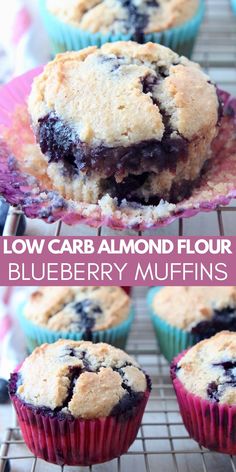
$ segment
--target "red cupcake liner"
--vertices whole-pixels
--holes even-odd
[[[227,454],[236,455],[236,406],[216,403],[211,402],[189,392],[176,375],[176,367],[179,361],[187,351],[184,351],[173,360],[171,366],[171,376],[178,402],[183,422],[191,438],[195,439],[201,445],[208,449]]]
[[[25,442],[32,453],[37,457],[58,465],[87,466],[106,462],[118,457],[127,452],[129,448],[136,438],[150,393],[148,388],[138,405],[129,410],[126,414],[98,418],[93,420],[73,419],[62,417],[50,417],[48,414],[22,402],[19,397],[13,394],[10,395],[17,414],[20,428]]]
[[[129,295],[131,295],[132,287],[128,286],[122,286],[121,288]]]
[[[193,190],[191,197],[185,199],[176,204],[161,201],[158,206],[146,205],[123,201],[120,205],[116,198],[107,200],[102,199],[96,204],[89,204],[63,198],[59,193],[52,189],[52,183],[44,176],[44,182],[38,180],[36,176],[29,175],[24,161],[30,154],[31,145],[35,146],[35,139],[30,124],[30,120],[27,108],[27,102],[33,79],[42,71],[41,67],[16,78],[8,84],[0,88],[0,192],[11,205],[20,205],[26,216],[30,218],[40,218],[48,223],[52,223],[60,219],[66,224],[71,225],[82,223],[95,227],[108,226],[113,229],[120,230],[126,229],[141,230],[161,227],[169,224],[181,217],[186,218],[193,216],[200,212],[207,212],[215,209],[220,205],[227,205],[236,195],[236,98],[223,91],[219,91],[219,95],[222,101],[224,116],[218,135],[212,144],[212,165],[202,178],[200,185]]]

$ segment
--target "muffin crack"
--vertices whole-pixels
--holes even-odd
[[[127,16],[128,16],[127,20],[124,20],[124,24],[126,29],[128,30],[130,29],[130,25],[133,25],[133,29],[134,31],[132,35],[132,38],[136,41],[140,43],[144,42],[144,30],[148,23],[149,17],[149,16],[143,9],[142,13],[140,9],[137,5],[134,4],[133,0],[119,0],[122,6],[127,12]]]

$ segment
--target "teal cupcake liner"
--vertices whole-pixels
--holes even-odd
[[[236,0],[231,0],[231,4],[232,8],[234,14],[236,15]]]
[[[154,311],[152,307],[154,298],[157,292],[163,288],[161,287],[154,287],[149,290],[147,297],[147,301],[149,312],[152,322],[153,326],[160,349],[161,352],[167,360],[169,362],[181,352],[193,345],[197,342],[197,338],[195,336],[188,332],[173,326],[168,323],[164,320],[159,317]]]
[[[95,45],[99,47],[106,42],[124,41],[133,40],[132,35],[116,34],[104,34],[87,32],[68,24],[64,23],[59,19],[48,11],[46,7],[46,0],[39,0],[40,10],[43,21],[51,42],[53,55],[54,54],[71,50],[79,50],[89,46]],[[190,19],[181,25],[174,28],[168,29],[162,32],[146,34],[144,37],[145,42],[152,41],[150,42],[159,43],[172,49],[181,55],[191,57],[192,52],[197,35],[204,16],[205,8],[205,0],[199,0],[199,6],[195,15]]]
[[[30,353],[38,346],[45,343],[53,343],[60,339],[68,339],[78,341],[83,340],[83,333],[74,333],[59,331],[52,331],[33,323],[24,316],[24,310],[25,302],[19,308],[18,315],[21,327],[25,335],[27,348]],[[119,348],[123,349],[125,348],[130,331],[135,314],[133,306],[132,305],[127,319],[118,325],[107,330],[95,331],[92,332],[92,337],[91,341],[95,343],[104,342]]]

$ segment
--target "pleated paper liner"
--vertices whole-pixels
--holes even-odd
[[[43,459],[46,461],[60,465],[74,465],[87,466],[106,462],[118,457],[127,452],[129,448],[136,438],[150,393],[150,387],[145,391],[143,396],[138,405],[131,408],[125,413],[115,416],[111,416],[94,419],[83,419],[66,417],[65,415],[51,416],[43,409],[35,408],[22,402],[15,392],[17,374],[12,374],[10,382],[10,396],[15,408],[21,431],[26,444],[30,450],[35,456]]]
[[[186,350],[173,360],[171,367],[171,375],[181,414],[185,426],[191,438],[195,439],[201,446],[213,450],[223,453],[236,455],[236,405],[221,404],[209,401],[191,393],[186,389],[176,375],[176,365],[186,352]]]
[[[30,125],[30,121],[27,109],[27,99],[30,91],[33,78],[41,72],[42,68],[38,68],[15,79],[0,89],[0,192],[11,205],[20,205],[27,217],[41,219],[51,224],[60,219],[66,224],[71,225],[82,223],[95,227],[107,226],[119,230],[125,229],[144,230],[168,225],[180,217],[184,218],[193,216],[200,212],[212,211],[219,205],[227,205],[231,199],[236,197],[236,99],[225,92],[220,92],[221,97],[224,104],[224,116],[219,133],[213,144],[213,154],[211,167],[202,178],[200,186],[194,189],[191,197],[176,204],[162,201],[156,206],[140,204],[124,201],[119,205],[116,198],[104,197],[96,204],[88,204],[71,200],[67,200],[51,189],[51,183],[43,169],[44,182],[40,184],[37,178],[29,175],[26,170],[25,161],[32,151],[36,149],[34,137]]]

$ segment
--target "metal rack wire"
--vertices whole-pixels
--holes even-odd
[[[232,13],[230,0],[206,0],[206,10],[205,19],[195,49],[193,59],[199,62],[202,66],[218,84],[221,88],[228,91],[236,96],[236,18]],[[204,231],[208,227],[210,233],[215,235],[236,234],[236,209],[233,205],[220,208],[210,214],[197,216],[191,219],[191,224],[186,219],[172,224],[165,229],[155,230],[155,234],[161,234],[165,233],[178,235],[199,234],[203,235]],[[93,234],[106,235],[115,233],[104,227],[98,230],[92,229],[87,227],[83,228],[79,225],[75,226],[69,231],[68,227],[60,222],[51,228],[49,233],[48,225],[41,223],[42,231],[40,231],[40,223],[36,226],[28,219],[28,228],[33,225],[33,229],[30,234],[51,234],[69,234],[73,235],[80,234]],[[5,228],[4,235],[15,235],[20,217],[20,208],[15,209],[11,207]],[[154,234],[151,231],[142,233],[145,235]],[[133,232],[128,234],[136,234]]]
[[[116,460],[105,464],[84,468],[63,467],[65,472],[86,471],[121,472],[131,470],[139,472],[153,472],[166,470],[170,472],[224,472],[236,472],[236,458],[212,452],[199,446],[196,442],[190,439],[183,425],[169,375],[169,367],[167,363],[158,351],[154,334],[151,324],[146,312],[145,296],[145,289],[137,288],[134,294],[137,315],[128,345],[128,352],[133,355],[152,378],[153,388],[138,436],[135,442],[131,447],[127,454]],[[4,472],[5,463],[9,459],[12,472],[57,472],[64,471],[58,466],[54,466],[34,457],[26,447],[17,426],[7,428],[0,452],[0,472]]]

